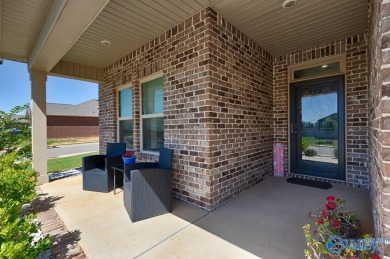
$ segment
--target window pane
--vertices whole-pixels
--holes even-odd
[[[159,151],[162,146],[163,148],[164,144],[164,122],[163,117],[158,117],[154,118],[144,118],[143,121],[143,150]]]
[[[340,72],[340,62],[336,62],[332,63],[325,63],[322,65],[312,67],[304,69],[294,71],[294,79],[300,79],[305,78],[316,77],[324,75],[329,74]]]
[[[142,105],[143,109],[142,114],[147,115],[145,114],[163,113],[163,78],[159,78],[142,84]]]
[[[133,120],[120,120],[119,123],[119,142],[123,142],[126,143],[126,149],[132,149],[133,147]]]
[[[119,91],[119,117],[132,117],[132,109],[133,105],[132,96],[132,88],[128,88]]]

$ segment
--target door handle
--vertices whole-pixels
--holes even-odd
[[[291,135],[292,134],[297,134],[298,132],[297,131],[296,124],[295,123],[291,123],[290,128]]]

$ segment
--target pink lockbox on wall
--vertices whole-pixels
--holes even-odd
[[[284,177],[284,172],[283,153],[283,145],[280,143],[275,143],[273,147],[273,155],[274,163],[273,161],[274,167],[274,176]]]

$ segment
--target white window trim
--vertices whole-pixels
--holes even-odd
[[[133,88],[132,84],[125,84],[127,85],[123,85],[116,88],[116,95],[117,113],[117,142],[120,142],[120,126],[119,122],[123,120],[133,120],[133,118],[133,116],[127,117],[120,117],[119,111],[120,111],[119,92],[122,90],[129,88]],[[132,108],[133,114],[134,112],[134,104]],[[133,139],[133,147],[134,145],[134,137]],[[132,97],[133,99],[133,94],[135,93],[132,93]],[[134,121],[133,121],[133,125],[134,125]],[[134,132],[133,133],[134,135]]]
[[[143,119],[146,118],[153,118],[164,117],[164,113],[160,113],[144,115],[143,114],[142,91],[142,84],[159,78],[164,78],[164,76],[162,72],[158,72],[143,78],[139,80],[139,88],[140,108],[140,151],[145,154],[158,155],[159,155],[159,152],[155,151],[148,150],[144,150],[143,145]],[[163,91],[163,98],[164,96],[164,90]],[[164,88],[164,84],[163,87]]]

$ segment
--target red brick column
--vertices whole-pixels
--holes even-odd
[[[388,1],[381,0],[377,1],[371,1],[371,11],[369,51],[370,58],[369,67],[370,74],[369,75],[369,124],[370,156],[372,161],[370,187],[375,227],[376,237],[390,238],[390,139],[390,4]],[[380,247],[383,254],[390,258],[390,245]]]

